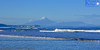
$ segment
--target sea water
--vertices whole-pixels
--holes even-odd
[[[20,48],[24,50],[25,50],[26,47],[26,50],[28,49],[35,50],[100,50],[100,42],[90,41],[82,41],[68,40],[63,40],[49,39],[45,39],[31,38],[27,38],[13,37],[5,37],[1,36],[0,39],[0,48],[3,49],[8,49],[9,48],[14,50],[15,49],[19,49]],[[25,36],[40,37],[46,37],[61,38],[80,38],[90,40],[100,40],[100,33],[98,32],[33,32],[29,31],[23,32],[14,32],[6,31],[2,31],[1,30],[0,35],[10,35]]]
[[[40,37],[47,37],[60,38],[78,38],[87,39],[90,40],[88,39],[93,40],[100,40],[100,32],[29,32],[31,31],[27,32],[12,32],[6,31],[2,31],[1,33],[0,31],[0,35],[14,35],[23,36],[27,36]]]
[[[30,50],[100,50],[100,42],[94,42],[80,41],[75,41],[61,40],[52,40],[48,39],[50,40],[42,39],[38,39],[24,38],[20,38],[6,37],[0,37],[0,48],[8,48],[12,49],[10,48],[14,49],[23,48],[25,50],[26,47],[26,49],[27,50],[27,48],[30,48]]]

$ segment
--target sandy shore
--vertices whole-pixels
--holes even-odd
[[[0,30],[0,31],[4,31],[2,30]]]
[[[88,40],[77,38],[59,38],[47,37],[37,37],[27,36],[23,36],[11,35],[0,35],[2,37],[11,37],[24,38],[30,38],[37,39],[35,38],[40,39],[49,39],[62,40],[71,40],[82,41],[95,42],[100,42],[100,40]]]
[[[10,35],[0,35],[2,37],[12,37],[23,38],[32,38],[43,39],[56,39],[61,40],[65,40],[64,38],[59,38],[47,37],[38,37],[26,36],[22,36]],[[72,39],[67,39],[67,40],[71,40]]]

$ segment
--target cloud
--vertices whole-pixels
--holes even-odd
[[[33,20],[34,19],[29,19],[29,21],[27,22],[32,22]]]
[[[18,19],[20,18],[10,17],[0,17],[1,20],[13,20]]]
[[[100,15],[94,14],[90,15],[79,15],[86,18],[100,18]]]
[[[95,14],[92,14],[88,15],[76,15],[79,16],[79,19],[84,22],[91,24],[98,25],[100,25],[100,15]]]

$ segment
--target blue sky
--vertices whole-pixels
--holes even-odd
[[[34,20],[32,21],[38,20],[43,16],[44,16],[54,21],[60,22],[63,21],[67,21],[65,22],[72,21],[80,21],[85,22],[91,24],[100,25],[99,20],[100,22],[100,5],[98,6],[93,6],[89,7],[91,6],[86,6],[85,2],[87,1],[85,0],[0,0],[0,23],[11,24],[22,24],[26,23],[30,20]]]

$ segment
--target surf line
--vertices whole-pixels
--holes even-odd
[[[38,37],[28,36],[24,36],[12,35],[0,35],[2,37],[11,37],[24,38],[32,38],[36,39],[34,38],[41,39],[49,39],[62,40],[73,40],[78,41],[82,41],[95,42],[100,42],[100,40],[90,40],[78,38],[60,38],[48,37]]]

